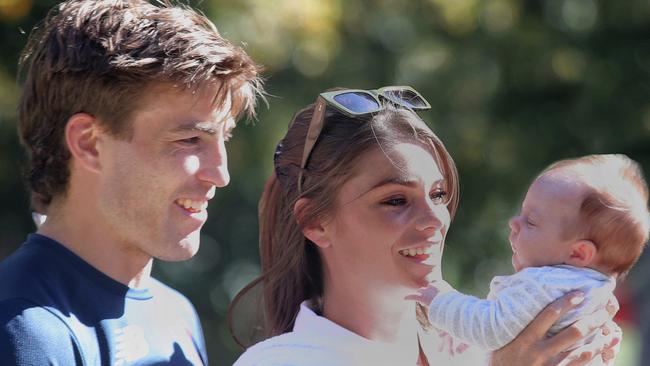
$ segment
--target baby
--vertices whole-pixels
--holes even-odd
[[[583,315],[595,311],[597,306],[606,303],[616,285],[616,278],[626,273],[637,260],[647,242],[650,229],[650,215],[648,211],[648,188],[637,163],[623,155],[591,155],[575,159],[559,161],[546,169],[537,177],[528,190],[519,215],[509,221],[511,232],[509,238],[512,249],[512,263],[516,273],[512,275],[495,277],[490,284],[490,291],[486,300],[459,293],[443,281],[436,281],[409,298],[427,305],[429,321],[435,326],[466,342],[491,350],[501,348],[515,338],[544,307],[557,298],[572,290],[582,290],[586,299],[576,308],[566,314],[548,332],[554,334],[574,322]]]

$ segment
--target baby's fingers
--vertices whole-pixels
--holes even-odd
[[[425,301],[424,296],[423,296],[420,294],[410,294],[412,295],[408,295],[403,299],[407,300],[409,300],[416,301],[422,303]]]

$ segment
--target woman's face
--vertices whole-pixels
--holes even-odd
[[[440,276],[440,264],[444,241],[450,221],[450,215],[446,205],[448,201],[447,183],[432,154],[420,145],[412,143],[402,143],[385,153],[380,149],[375,149],[362,155],[357,162],[352,178],[341,186],[337,199],[337,207],[332,218],[323,224],[324,231],[330,245],[321,251],[331,280],[345,285],[386,286],[408,289],[426,286],[428,282]]]

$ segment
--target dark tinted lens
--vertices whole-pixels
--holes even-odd
[[[423,108],[427,107],[426,102],[417,94],[412,91],[408,90],[391,90],[383,92],[383,95],[387,98],[396,103],[406,106],[410,108]]]
[[[380,107],[378,103],[373,97],[366,93],[356,92],[347,92],[340,94],[336,95],[333,99],[341,105],[355,113],[368,113],[373,112],[379,110]]]

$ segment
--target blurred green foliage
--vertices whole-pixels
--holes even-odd
[[[265,69],[270,108],[260,107],[257,122],[240,125],[228,146],[232,179],[229,187],[217,191],[198,256],[184,263],[156,263],[155,275],[191,298],[201,315],[212,365],[230,365],[239,352],[229,334],[225,319],[227,306],[234,293],[259,272],[257,249],[257,203],[264,180],[271,172],[273,151],[294,112],[314,100],[319,91],[336,86],[364,88],[404,84],[415,86],[432,103],[433,109],[422,115],[445,142],[460,169],[462,192],[460,208],[448,238],[444,262],[444,275],[453,285],[480,296],[486,295],[490,277],[511,272],[507,219],[517,211],[528,184],[541,169],[558,159],[593,153],[615,152],[628,154],[650,172],[650,3],[646,0],[627,0],[623,3],[591,0],[536,0],[523,2],[512,0],[327,0],[208,0],[188,2],[206,13],[228,39],[243,45]],[[57,0],[0,0],[0,230],[0,259],[16,248],[33,228],[27,194],[22,187],[21,172],[25,159],[15,133],[17,97],[20,91],[16,78],[18,56],[30,30]]]

